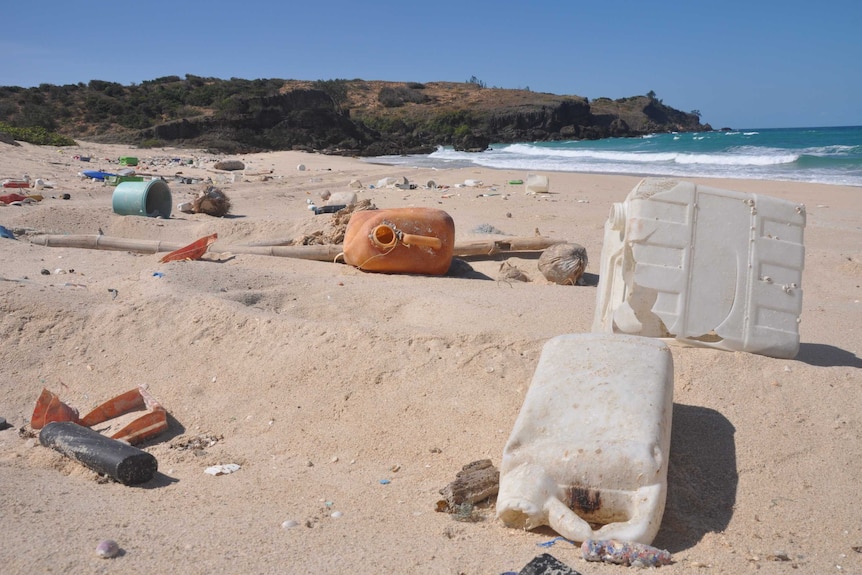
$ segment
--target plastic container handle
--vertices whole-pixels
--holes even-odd
[[[372,243],[380,249],[389,249],[394,248],[399,241],[408,246],[416,246],[429,247],[433,249],[441,249],[443,244],[442,240],[438,238],[430,236],[424,236],[402,233],[390,225],[386,224],[381,224],[372,229],[370,236]]]

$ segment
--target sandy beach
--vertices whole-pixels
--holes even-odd
[[[273,152],[226,158],[196,150],[134,148],[84,143],[72,148],[0,145],[0,180],[28,175],[54,184],[35,205],[0,206],[0,225],[16,233],[18,240],[0,239],[0,351],[0,415],[10,425],[0,432],[0,564],[4,573],[225,573],[404,573],[497,574],[520,571],[533,557],[547,552],[584,575],[619,572],[625,567],[584,562],[578,547],[563,541],[540,547],[557,535],[548,528],[526,531],[507,528],[494,518],[494,501],[475,510],[470,522],[434,510],[440,492],[464,465],[487,457],[497,466],[545,342],[556,335],[589,332],[593,320],[604,224],[612,204],[623,200],[640,177],[548,172],[551,194],[529,195],[509,181],[527,177],[520,171],[415,169],[298,152]],[[773,181],[693,179],[716,187],[775,196],[807,205],[800,350],[795,360],[673,345],[674,399],[667,505],[655,545],[674,554],[662,573],[862,573],[862,509],[856,501],[862,464],[862,192],[859,188]],[[366,273],[345,264],[220,251],[219,246],[296,238],[331,229],[333,216],[307,210],[325,192],[353,191],[379,208],[421,206],[443,209],[453,216],[457,240],[484,239],[491,228],[509,236],[544,236],[585,245],[590,258],[586,286],[559,286],[546,281],[536,268],[537,252],[467,258],[461,273],[439,277]],[[157,477],[139,486],[116,484],[23,434],[43,387],[83,412],[138,385],[145,385],[169,412],[169,430],[141,446],[159,460]],[[232,200],[229,217],[176,212],[168,219],[117,215],[111,208],[112,187],[77,176],[84,169],[115,170],[120,156],[140,157],[139,171],[172,177],[211,178]],[[203,260],[161,264],[157,254],[35,245],[30,240],[46,234],[100,234],[110,237],[186,244],[215,232],[220,240]],[[169,181],[174,205],[193,198],[201,185]],[[110,561],[96,556],[96,544],[102,539],[116,539],[122,554]],[[240,159],[246,167],[239,178],[212,167],[220,159]],[[522,269],[531,282],[498,280],[503,262]],[[378,188],[384,177],[407,178],[416,189]],[[242,466],[236,473],[212,477],[204,469],[229,462]]]

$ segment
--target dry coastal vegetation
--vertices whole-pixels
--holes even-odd
[[[474,77],[465,82],[392,82],[338,79],[313,81],[270,79],[253,80],[205,78],[188,74],[184,78],[169,76],[128,86],[100,80],[61,86],[46,84],[31,88],[0,86],[0,132],[25,129],[43,130],[73,139],[151,147],[170,145],[203,148],[230,153],[276,150],[313,150],[339,154],[371,156],[398,153],[426,153],[443,144],[470,151],[480,151],[497,142],[591,139],[669,131],[698,131],[712,129],[708,124],[701,124],[699,111],[685,113],[665,105],[654,93],[615,100],[534,92],[527,89],[490,88]]]

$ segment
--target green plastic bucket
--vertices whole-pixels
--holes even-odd
[[[148,181],[125,181],[118,184],[113,193],[112,199],[113,211],[120,215],[134,215],[169,218],[172,210],[172,196],[167,184],[161,178]]]

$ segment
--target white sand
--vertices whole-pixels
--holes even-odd
[[[483,521],[468,523],[434,511],[439,492],[465,463],[488,457],[497,465],[544,343],[554,335],[589,331],[597,288],[549,285],[537,272],[535,254],[470,260],[471,277],[433,277],[368,274],[342,264],[240,254],[203,261],[158,264],[159,255],[32,245],[25,238],[0,241],[0,335],[0,414],[14,427],[0,432],[0,563],[3,573],[445,573],[494,574],[518,570],[545,551],[585,574],[619,572],[620,567],[585,563],[573,545],[536,546],[556,535],[548,529],[529,532],[506,529],[486,508]],[[748,573],[862,573],[862,507],[857,502],[862,463],[862,190],[857,188],[759,181],[707,180],[717,187],[768,194],[806,204],[808,216],[800,355],[794,360],[674,346],[675,398],[667,510],[655,545],[671,550],[675,563],[661,572]],[[140,150],[93,144],[67,149],[0,145],[0,177],[36,176],[55,183],[38,205],[0,207],[0,226],[43,233],[86,234],[187,243],[215,231],[226,244],[294,237],[326,228],[332,216],[315,216],[305,207],[324,190],[343,191],[354,177],[367,186],[358,193],[380,207],[423,206],[443,208],[453,216],[459,241],[483,223],[513,235],[541,234],[583,244],[592,257],[587,273],[597,275],[604,222],[612,202],[623,200],[639,178],[552,173],[549,197],[525,196],[522,187],[505,185],[526,173],[474,169],[438,171],[372,165],[351,159],[287,152],[245,155],[246,173],[273,173],[220,185],[234,203],[233,218],[176,213],[169,220],[114,215],[110,187],[77,178],[78,170],[119,167],[103,161],[78,162],[72,156],[216,158],[189,150]],[[28,421],[43,386],[85,413],[100,402],[143,383],[171,414],[170,431],[143,446],[159,460],[159,474],[137,488],[100,480],[97,474],[16,432]],[[476,178],[486,187],[431,190],[368,189],[385,175],[450,185]],[[503,260],[518,266],[536,280],[528,283],[494,281]],[[221,177],[203,167],[151,166],[153,173]],[[171,447],[186,437],[218,436],[201,454]],[[116,539],[124,553],[113,561],[98,558],[95,545],[104,538]],[[218,478],[203,473],[206,466],[237,462],[242,470]],[[191,197],[198,186],[170,183],[175,204]]]

